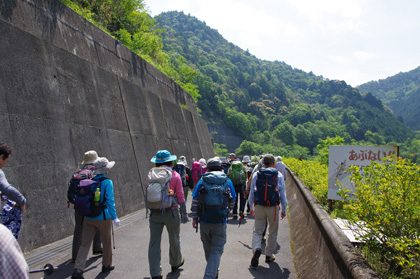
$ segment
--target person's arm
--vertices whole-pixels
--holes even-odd
[[[18,243],[13,235],[9,229],[4,226],[5,225],[0,224],[0,246],[1,256],[0,267],[2,278],[20,278],[25,279],[29,278],[29,268],[27,263],[23,255],[20,247]]]
[[[253,177],[252,175],[250,190],[248,201],[248,202],[250,206],[250,212],[251,216],[254,216],[255,204],[254,206],[255,195],[254,188],[256,184],[257,176],[258,176],[257,172],[254,172]]]
[[[278,178],[278,186],[281,203],[281,217],[282,219],[286,216],[287,200],[285,192],[285,185],[283,177],[280,173],[279,175]]]
[[[3,195],[7,196],[10,199],[16,202],[17,206],[21,208],[22,213],[24,213],[25,209],[26,199],[19,191],[8,182],[4,173],[0,168],[0,192],[2,192],[2,196]]]
[[[192,225],[194,229],[197,229],[198,223],[198,198],[199,192],[202,186],[202,182],[203,181],[199,180],[192,194],[192,198],[193,198],[191,206],[192,215],[191,215],[193,219]]]
[[[116,211],[114,195],[113,184],[112,180],[108,179],[106,179],[102,181],[102,182],[105,193],[104,192],[105,203],[107,207],[108,211],[111,216],[111,219],[114,220],[118,219],[118,217]]]

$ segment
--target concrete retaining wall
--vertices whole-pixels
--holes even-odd
[[[379,278],[360,254],[356,250],[348,239],[313,196],[309,190],[293,172],[288,169],[289,175],[286,181],[286,189],[289,209],[291,233],[294,245],[297,269],[299,278],[322,278],[326,279],[353,278],[361,279],[372,278]]]
[[[168,149],[173,154],[186,156],[191,165],[191,158],[208,158],[214,155],[212,145],[206,122],[198,117],[192,98],[169,78],[106,34],[56,0],[0,0],[0,32],[1,36],[0,53],[0,141],[6,142],[13,148],[13,154],[4,171],[9,181],[27,197],[27,211],[24,215],[23,226],[19,241],[23,250],[27,251],[71,235],[73,228],[73,208],[67,208],[66,195],[68,181],[81,162],[85,151],[93,149],[100,155],[117,162],[108,175],[114,182],[117,213],[122,216],[144,207],[143,192],[148,169],[154,165],[150,161],[158,149]]]

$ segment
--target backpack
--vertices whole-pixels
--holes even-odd
[[[182,182],[182,186],[185,187],[189,186],[188,185],[187,182],[187,178],[186,169],[185,165],[181,164],[177,164],[175,168],[175,171],[179,173],[181,177]]]
[[[207,221],[214,222],[219,222],[228,217],[229,209],[229,201],[231,196],[230,189],[228,185],[228,179],[225,173],[221,171],[213,171],[211,172],[207,172],[201,177],[202,183],[202,187],[199,191],[198,198],[198,216],[203,218]]]
[[[148,185],[147,185],[145,198],[146,208],[151,209],[158,209],[163,210],[167,208],[170,208],[178,204],[174,198],[175,193],[169,188],[169,183],[172,177],[172,172],[164,168],[160,167],[156,167],[149,170],[148,177]]]
[[[255,199],[255,203],[259,205],[268,206],[277,206],[280,202],[279,194],[276,190],[278,182],[278,171],[269,167],[268,169],[261,169],[257,174],[256,186]]]
[[[102,181],[109,178],[103,177],[97,180],[90,179],[86,179],[80,180],[76,193],[74,197],[74,208],[80,215],[88,217],[96,217],[103,213],[105,218],[105,214],[104,209],[107,208],[105,204],[105,191],[103,194],[103,202],[95,202],[95,194],[97,190],[102,191],[101,184]]]
[[[193,183],[197,184],[201,177],[201,163],[198,161],[194,161],[192,165],[192,170],[191,168],[192,173]]]
[[[242,184],[246,181],[246,173],[244,170],[243,164],[239,161],[233,161],[228,171],[228,177],[233,181],[231,182],[235,185]]]
[[[69,182],[68,187],[67,195],[68,201],[69,202],[74,204],[74,196],[76,195],[80,181],[84,179],[89,179],[93,178],[93,172],[94,168],[95,167],[91,166],[90,167],[77,170],[73,175]]]

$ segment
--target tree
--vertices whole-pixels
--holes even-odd
[[[293,145],[294,143],[294,135],[293,131],[294,129],[292,125],[288,122],[284,122],[277,126],[277,127],[274,131],[274,136],[281,140],[283,142],[288,145]]]
[[[347,191],[343,189],[340,194],[347,203],[344,207],[351,225],[361,232],[358,237],[368,248],[371,253],[376,253],[389,267],[386,275],[393,274],[399,276],[403,274],[411,278],[419,278],[420,272],[420,167],[406,159],[398,159],[394,157],[383,158],[383,163],[372,162],[369,166],[363,168],[363,172],[358,166],[351,166],[351,181],[355,188],[354,198],[350,198]]]

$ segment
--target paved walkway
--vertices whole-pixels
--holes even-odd
[[[229,219],[227,227],[227,241],[220,266],[219,279],[230,278],[258,278],[295,279],[296,274],[293,255],[291,249],[290,229],[288,219],[280,220],[278,239],[278,250],[276,254],[276,261],[271,263],[265,263],[265,255],[260,256],[260,264],[256,269],[250,266],[252,254],[251,243],[254,219],[247,215],[239,228],[238,221]],[[100,273],[102,267],[101,258],[89,255],[84,275],[86,279],[115,278],[145,278],[150,278],[147,254],[149,235],[149,225],[145,215],[145,210],[141,210],[121,218],[121,226],[115,230],[115,248],[113,258],[115,270],[107,274]],[[168,247],[168,238],[165,229],[162,238],[162,266],[164,278],[168,279],[185,278],[198,279],[203,277],[206,264],[199,234],[192,227],[191,220],[185,224],[181,224],[181,245],[185,264],[177,272],[171,273],[171,268],[169,264]],[[31,252],[26,258],[31,270],[43,268],[48,262],[58,269],[51,275],[44,278],[71,278],[74,264],[70,262],[72,237],[70,237]],[[43,273],[32,273],[30,279],[43,278]]]

